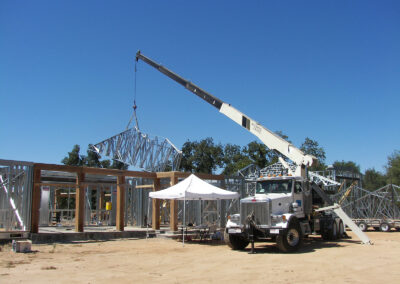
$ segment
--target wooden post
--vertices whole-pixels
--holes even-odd
[[[125,177],[123,176],[118,176],[117,179],[117,198],[116,219],[116,230],[119,231],[124,231],[124,217],[125,197]]]
[[[158,199],[152,199],[152,229],[157,230],[161,229],[160,228],[160,200]],[[155,178],[153,181],[153,191],[159,191],[161,186],[161,184],[160,179]]]
[[[84,182],[85,174],[82,172],[77,172],[76,187],[76,196],[75,200],[76,204],[75,211],[75,231],[78,232],[83,232],[84,230],[84,200],[85,202],[84,186],[82,183]]]
[[[31,217],[31,227],[30,232],[33,233],[38,233],[39,229],[39,220],[41,196],[41,188],[40,184],[41,180],[41,170],[34,167],[34,173],[32,198]]]
[[[176,200],[171,200],[170,203],[170,230],[173,231],[177,231],[178,229],[178,201]],[[171,186],[172,186],[178,183],[178,178],[174,173],[171,178]]]

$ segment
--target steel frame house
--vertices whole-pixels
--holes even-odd
[[[106,212],[113,215],[115,230],[124,232],[124,227],[128,225],[141,227],[151,223],[154,230],[160,229],[161,221],[161,215],[169,224],[170,230],[176,231],[178,227],[178,222],[183,220],[183,201],[172,201],[165,206],[161,200],[153,200],[151,204],[152,216],[146,216],[148,193],[152,191],[157,191],[175,184],[181,179],[186,178],[191,173],[174,172],[145,172],[48,164],[4,160],[0,160],[0,239],[3,232],[10,234],[18,232],[33,233],[39,233],[39,226],[56,226],[68,220],[76,232],[83,232],[85,226],[99,226],[106,221],[102,215],[106,213],[105,202],[105,197],[114,201],[112,211]],[[186,211],[186,219],[198,223],[207,222],[215,222],[219,226],[224,226],[226,214],[238,210],[238,202],[221,201],[212,203],[204,201],[202,205],[190,206],[191,201],[187,201],[190,209]],[[237,192],[244,196],[244,178],[233,177],[229,178],[222,175],[196,174],[200,178],[220,187]],[[68,200],[68,208],[60,208],[59,203],[61,199]],[[223,216],[219,220],[217,216]],[[95,204],[93,209],[91,204]]]

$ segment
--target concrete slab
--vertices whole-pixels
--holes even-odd
[[[114,227],[85,227],[83,232],[75,232],[72,227],[39,227],[39,233],[31,233],[30,238],[34,244],[46,243],[63,242],[88,241],[86,240],[107,240],[123,238],[146,238],[148,231],[149,237],[155,237],[155,232],[151,229],[147,230],[146,228],[134,227],[125,227],[125,231],[116,231]]]

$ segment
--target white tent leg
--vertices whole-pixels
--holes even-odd
[[[185,238],[184,234],[184,230],[186,226],[185,223],[186,225],[185,220],[185,210],[186,200],[184,196],[184,201],[183,216],[183,220],[182,229],[182,233],[183,247],[184,245],[184,238]]]

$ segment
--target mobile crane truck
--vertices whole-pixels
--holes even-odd
[[[232,249],[243,250],[251,241],[253,251],[254,242],[276,241],[278,248],[284,252],[294,252],[300,248],[304,237],[311,234],[320,234],[323,239],[334,240],[343,236],[346,224],[361,239],[362,243],[370,244],[370,240],[353,222],[338,205],[333,203],[327,194],[316,184],[307,179],[307,168],[318,161],[315,157],[304,153],[293,145],[246,115],[192,83],[152,60],[138,51],[136,55],[136,62],[141,60],[158,70],[216,108],[223,114],[256,136],[270,149],[280,153],[279,160],[286,170],[279,175],[260,176],[256,181],[256,188],[253,195],[240,200],[240,214],[229,215],[224,234],[225,241]],[[294,172],[282,156],[292,161],[296,166]]]

